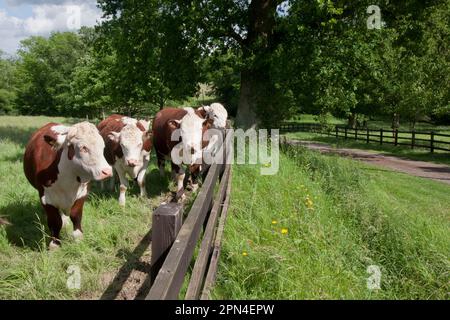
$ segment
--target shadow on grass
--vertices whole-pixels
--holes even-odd
[[[132,252],[125,250],[119,252],[117,256],[124,257],[126,261],[119,270],[110,284],[100,298],[100,300],[112,300],[116,299],[134,270],[140,271],[149,275],[151,267],[150,263],[141,262],[140,260],[144,253],[151,244],[151,229],[141,240],[134,250]],[[139,300],[144,299],[147,293],[149,292],[151,284],[151,278],[148,276],[139,288],[137,288],[135,298]]]
[[[154,169],[149,172],[147,172],[145,180],[146,182],[146,189],[149,199],[160,195],[163,193],[167,193],[170,191],[169,184],[170,186],[170,181],[167,175],[164,177],[160,177],[159,171],[158,169]],[[111,186],[111,180],[109,179],[103,182],[103,188],[101,182],[95,182],[95,181],[91,183],[90,193],[95,195],[98,199],[105,199],[118,198],[119,194],[119,184],[118,178],[116,173],[115,176],[111,179],[115,179],[113,184]],[[136,180],[129,180],[129,188],[126,195],[129,196],[138,196],[140,193],[140,189]]]
[[[28,141],[37,128],[24,128],[24,129],[16,127],[8,126],[4,127],[0,125],[0,139],[5,139],[10,141],[23,147],[25,147]]]
[[[8,241],[13,245],[20,247],[26,247],[34,250],[38,250],[40,246],[39,244],[44,236],[42,230],[46,222],[39,202],[33,200],[31,201],[7,204],[7,206],[0,208],[0,215],[10,223],[5,226]]]

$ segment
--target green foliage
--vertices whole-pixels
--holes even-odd
[[[69,32],[63,33],[54,33],[48,39],[41,37],[31,37],[21,42],[21,48],[18,53],[19,57],[17,69],[17,81],[18,85],[17,104],[19,111],[23,114],[68,115],[74,115],[71,105],[73,100],[70,91],[70,83],[74,69],[85,48],[77,35]]]
[[[0,114],[5,114],[13,112],[15,108],[14,103],[16,96],[16,87],[15,70],[16,68],[14,60],[4,57],[2,52],[0,50]]]
[[[138,1],[111,1],[101,0],[99,4],[108,20],[99,27],[100,37],[99,50],[104,53],[109,53],[113,52],[116,57],[116,63],[112,66],[111,75],[116,85],[115,90],[116,100],[125,105],[133,105],[149,102],[162,108],[168,99],[183,99],[193,95],[197,90],[201,77],[199,60],[200,56],[199,42],[192,38],[192,32],[187,31],[189,16],[184,17],[177,15],[177,5],[175,1],[158,1],[154,0]]]

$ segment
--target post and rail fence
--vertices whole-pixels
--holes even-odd
[[[232,170],[231,165],[223,161],[223,164],[214,163],[206,169],[204,181],[187,215],[184,216],[183,204],[175,203],[163,204],[154,210],[152,219],[151,270],[151,278],[152,284],[146,300],[170,300],[183,298],[187,300],[205,300],[210,299],[210,295],[214,285],[221,251],[222,238],[230,200],[231,186],[231,176]],[[227,133],[223,147],[224,157],[228,157],[230,150],[231,132]],[[187,284],[186,291],[182,297],[180,293],[184,284]],[[193,268],[189,278],[188,271],[193,262]],[[196,247],[198,251],[194,261],[194,255]]]
[[[362,128],[354,128],[336,125],[335,127],[312,123],[287,123],[280,126],[280,133],[297,132],[312,132],[329,136],[333,136],[337,139],[342,138],[346,140],[364,141],[366,143],[376,143],[380,145],[389,144],[396,146],[406,146],[412,148],[419,148],[428,149],[432,153],[437,150],[450,152],[450,134],[445,134],[433,131],[429,132],[425,131],[387,130],[382,128],[378,129]]]

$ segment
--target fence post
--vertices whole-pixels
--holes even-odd
[[[355,127],[355,140],[358,140],[358,129],[359,128]]]
[[[434,151],[434,138],[435,132],[433,131],[431,131],[430,147],[430,152],[433,153]]]
[[[380,128],[380,145],[384,144],[383,143],[383,128]]]
[[[398,129],[395,129],[394,136],[395,141],[394,142],[395,146],[399,145],[398,144]]]
[[[345,140],[347,140],[347,127],[345,127]]]
[[[415,145],[415,131],[413,128],[412,133],[411,148],[414,149]]]
[[[152,219],[152,243],[151,266],[151,283],[153,283],[158,273],[162,266],[167,255],[181,228],[182,224],[183,206],[178,203],[168,203],[160,206],[153,212]]]
[[[366,143],[369,144],[369,128],[366,128],[367,132],[365,133],[367,134],[366,137]]]
[[[335,127],[336,135],[336,139],[338,139],[338,133],[339,129],[337,125]]]

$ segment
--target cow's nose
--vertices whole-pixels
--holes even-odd
[[[101,173],[102,173],[102,177],[100,178],[104,179],[108,178],[112,176],[112,168],[107,168],[103,169]]]
[[[135,167],[137,165],[138,161],[133,159],[129,160],[128,159],[127,163],[129,167]]]
[[[195,153],[195,148],[193,147],[191,147],[190,150],[191,155],[194,155]]]

